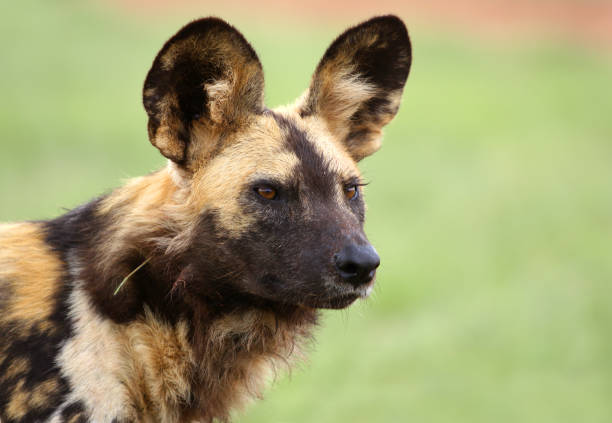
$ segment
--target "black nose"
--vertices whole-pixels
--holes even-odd
[[[339,273],[343,279],[356,286],[370,282],[373,278],[375,274],[375,269],[380,265],[380,259],[374,248],[370,245],[361,245],[351,244],[343,248],[340,252],[335,255],[335,263]]]

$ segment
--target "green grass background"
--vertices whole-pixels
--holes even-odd
[[[612,422],[612,57],[558,40],[497,44],[458,34],[413,30],[414,65],[398,118],[387,128],[383,150],[363,162],[369,207],[366,230],[383,258],[375,297],[344,312],[327,312],[309,361],[287,377],[281,377],[262,400],[236,419],[239,423],[360,422]],[[141,84],[157,50],[177,28],[195,15],[129,18],[86,3],[24,0],[5,4],[0,19],[0,221],[50,218],[120,184],[123,179],[157,169],[165,163],[147,140],[145,115],[140,102]],[[311,73],[331,38],[352,21],[329,25],[297,25],[273,16],[265,21],[226,16],[240,27],[259,53],[267,76],[266,100],[269,106],[290,102],[306,87]]]

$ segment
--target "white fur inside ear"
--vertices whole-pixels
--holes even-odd
[[[333,120],[348,120],[359,108],[362,104],[371,98],[377,93],[377,89],[374,85],[370,84],[355,74],[348,73],[346,74],[340,74],[329,80],[325,85],[327,85],[322,91],[322,97],[320,101],[323,107],[330,112],[334,113]]]
[[[320,96],[318,100],[319,108],[319,112],[326,121],[331,131],[340,139],[344,139],[349,133],[351,119],[363,104],[376,95],[378,91],[376,86],[366,81],[348,69],[346,72],[339,73],[332,75],[328,78],[323,78],[321,86],[319,90]]]
[[[208,104],[211,120],[216,123],[223,123],[226,113],[232,89],[232,84],[230,79],[223,79],[210,84],[204,85],[208,95]]]

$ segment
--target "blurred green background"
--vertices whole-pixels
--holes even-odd
[[[360,422],[612,422],[612,50],[553,37],[508,37],[504,40],[412,23],[409,14],[401,14],[411,30],[415,60],[400,113],[386,131],[383,150],[361,164],[369,182],[366,193],[368,204],[367,232],[383,258],[374,297],[343,312],[326,312],[309,361],[274,384],[265,397],[235,419],[241,423]],[[124,179],[162,167],[165,162],[147,140],[145,115],[140,102],[142,80],[162,43],[188,20],[211,13],[207,6],[142,13],[135,7],[126,12],[100,3],[27,0],[3,4],[0,28],[0,221],[50,218],[122,183]],[[352,16],[304,20],[272,13],[253,14],[247,9],[222,15],[242,30],[258,52],[266,73],[268,106],[288,103],[301,93],[325,48],[342,29],[360,20]]]

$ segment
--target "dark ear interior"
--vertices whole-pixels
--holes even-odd
[[[326,51],[313,76],[310,88],[301,107],[300,113],[304,117],[316,115],[324,119],[331,132],[343,142],[351,155],[357,161],[379,149],[382,134],[381,130],[397,113],[403,89],[410,70],[412,54],[410,41],[406,27],[398,17],[389,15],[373,18],[347,30],[336,39]]]
[[[262,68],[255,51],[238,31],[223,20],[216,18],[204,18],[186,25],[165,44],[156,57],[144,83],[143,102],[149,119],[148,124],[149,139],[165,157],[186,166],[196,151],[208,148],[212,149],[219,134],[237,127],[251,115],[261,113],[264,107],[263,100],[264,83]]]

